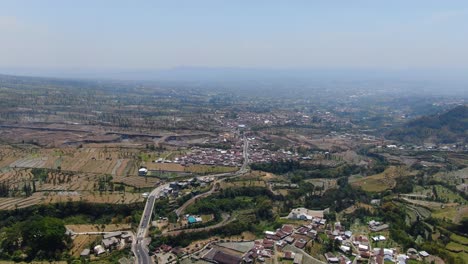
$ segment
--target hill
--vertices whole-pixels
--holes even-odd
[[[443,113],[434,115],[421,117],[411,121],[400,127],[391,131],[387,134],[387,138],[410,143],[454,143],[458,142],[467,143],[468,133],[467,134],[468,124],[468,105],[461,105]]]

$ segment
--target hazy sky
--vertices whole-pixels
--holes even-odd
[[[120,1],[114,0],[42,1],[0,0],[0,68],[136,69],[157,69],[183,66],[236,67],[301,68],[327,68],[438,69],[468,69],[468,1],[432,0],[352,1],[315,0],[295,1],[214,0],[166,1]]]

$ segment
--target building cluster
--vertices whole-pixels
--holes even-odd
[[[186,166],[197,164],[204,165],[208,165],[229,166],[238,167],[242,166],[243,158],[243,151],[241,145],[237,145],[232,149],[227,150],[219,149],[207,148],[193,147],[188,154],[181,157],[175,158],[173,162]]]
[[[132,241],[132,235],[130,232],[116,231],[117,232],[112,232],[104,234],[101,243],[95,246],[91,249],[87,248],[81,252],[80,256],[85,258],[89,257],[93,252],[95,256],[99,256],[107,252],[114,250],[120,250],[126,247],[131,245]]]
[[[378,221],[372,220],[368,222],[368,224],[370,231],[375,232],[379,232],[385,230],[389,228],[389,225]]]
[[[292,211],[290,216],[295,218],[308,221],[301,226],[284,225],[274,231],[265,231],[263,239],[253,241],[253,246],[242,253],[238,252],[234,254],[234,250],[227,249],[223,243],[213,242],[209,244],[201,250],[202,254],[192,255],[192,259],[201,259],[213,263],[226,263],[230,264],[271,262],[272,259],[279,256],[286,261],[291,261],[296,264],[307,263],[304,259],[312,257],[303,251],[310,241],[316,241],[321,244],[327,239],[337,245],[336,251],[332,252],[327,252],[323,255],[329,264],[352,264],[349,256],[354,255],[358,261],[379,264],[383,264],[387,262],[393,262],[399,264],[404,264],[409,259],[422,260],[430,255],[424,251],[419,252],[413,249],[408,250],[406,254],[398,252],[396,248],[372,248],[369,237],[365,235],[355,235],[350,230],[346,230],[339,221],[329,225],[324,218],[319,215],[321,211],[314,211],[310,212],[303,208],[297,208]],[[375,235],[371,238],[374,242],[387,240],[383,235]],[[171,248],[166,246],[159,251],[169,252],[180,254],[180,250],[176,252]]]
[[[250,152],[249,150],[249,160],[254,163],[262,163],[274,161],[285,160],[298,160],[302,158],[299,154],[289,151],[281,149],[277,151],[270,150],[259,146],[252,145],[251,150]]]
[[[163,188],[160,193],[161,198],[162,197],[170,197],[168,196],[178,197],[179,195],[179,191],[192,187],[205,186],[207,185],[214,180],[214,177],[205,176],[203,177],[196,177],[185,180],[179,181],[170,182],[168,186]]]

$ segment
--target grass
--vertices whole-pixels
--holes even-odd
[[[462,197],[456,193],[440,185],[436,185],[435,187],[438,195],[439,197],[440,198],[447,201],[448,202],[466,202],[466,200]]]
[[[466,252],[462,252],[458,253],[451,254],[456,256],[454,257],[458,257],[462,259],[464,261],[461,263],[468,263],[468,253]]]
[[[354,177],[351,181],[351,185],[357,187],[361,187],[364,191],[371,192],[381,192],[390,189],[394,187],[396,183],[395,179],[399,177],[403,176],[408,173],[404,168],[395,166],[391,166],[384,171],[384,172],[367,177],[359,178]]]
[[[468,238],[466,237],[461,236],[454,234],[453,233],[450,237],[450,239],[454,241],[463,245],[464,245],[468,246]]]
[[[201,216],[203,223],[205,223],[211,221],[213,219],[213,215],[201,215]]]
[[[457,210],[456,207],[447,207],[443,209],[434,210],[431,215],[432,217],[442,219],[449,219],[453,221],[457,214]]]
[[[226,181],[220,184],[222,188],[235,187],[253,187],[251,186],[260,187],[266,187],[266,183],[264,181],[250,180],[245,180],[241,181],[234,181],[230,182]]]
[[[454,242],[450,242],[446,245],[446,249],[450,251],[458,253],[464,251],[468,251],[468,247],[462,245]]]

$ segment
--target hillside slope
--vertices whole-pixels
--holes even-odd
[[[467,143],[468,133],[467,134],[468,126],[468,105],[462,105],[440,114],[421,117],[414,120],[410,121],[401,127],[393,130],[387,134],[387,138],[409,143],[415,143],[419,144],[424,143],[454,143],[458,142],[463,143]]]

